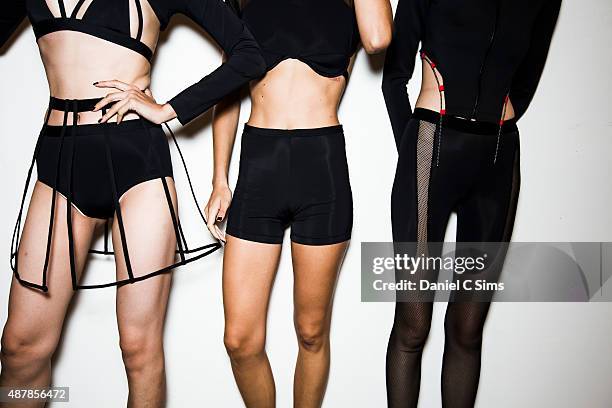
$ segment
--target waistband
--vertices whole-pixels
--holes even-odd
[[[443,116],[442,123],[443,128],[451,129],[462,132],[483,135],[498,135],[501,126],[502,133],[509,133],[518,132],[518,128],[516,123],[516,119],[511,119],[503,122],[503,124],[490,122],[479,121],[475,121],[447,114]],[[421,120],[435,124],[440,124],[440,113],[428,109],[420,108],[414,108],[413,118]]]
[[[77,136],[83,136],[102,135],[107,133],[111,135],[113,134],[127,132],[135,132],[147,130],[154,128],[159,128],[161,131],[161,125],[155,124],[149,121],[143,119],[125,120],[119,124],[113,122],[109,123],[96,124],[70,125],[66,125],[64,137],[69,137],[73,136],[73,130]],[[64,126],[60,125],[46,125],[43,130],[43,135],[46,137],[60,137]]]
[[[74,112],[76,108],[76,112],[88,112],[93,111],[95,105],[103,98],[79,99],[62,99],[51,96],[49,103],[49,108],[53,110],[64,112]]]
[[[317,128],[295,129],[272,129],[256,127],[246,124],[244,126],[244,133],[247,133],[261,136],[302,137],[310,137],[334,135],[343,135],[343,126],[339,125]]]

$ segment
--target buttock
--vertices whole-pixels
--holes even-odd
[[[75,207],[86,216],[94,218],[107,219],[112,217],[115,211],[114,182],[117,195],[120,197],[133,187],[143,182],[162,177],[172,177],[172,166],[168,143],[165,134],[160,126],[143,120],[135,120],[117,123],[68,126],[62,131],[62,126],[46,126],[43,130],[36,156],[38,180],[70,198]]]
[[[246,125],[243,133],[239,176],[233,200],[229,210],[227,232],[233,236],[252,241],[275,244],[282,243],[285,228],[291,227],[291,241],[307,245],[327,245],[350,240],[353,219],[352,196],[346,157],[344,137],[341,126],[312,129],[289,130],[263,129]]]

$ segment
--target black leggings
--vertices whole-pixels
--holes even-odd
[[[457,212],[457,242],[507,242],[511,237],[520,183],[519,156],[519,134],[514,122],[505,122],[502,127],[496,124],[468,121],[453,117],[444,117],[442,123],[439,113],[416,108],[414,117],[407,127],[402,139],[392,197],[392,218],[394,242],[438,243],[443,241],[449,217],[452,212]],[[444,407],[474,407],[479,380],[483,328],[489,308],[489,302],[450,301],[448,305],[445,321],[445,344],[442,375],[442,401]],[[429,301],[398,301],[387,353],[387,391],[389,407],[416,407],[418,402],[422,353],[431,324],[433,303]]]

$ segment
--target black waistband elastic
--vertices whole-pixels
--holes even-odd
[[[499,123],[476,121],[470,120],[447,114],[443,118],[443,128],[447,128],[467,133],[483,135],[496,135],[499,133],[500,125]],[[432,110],[421,108],[415,108],[413,115],[415,119],[421,120],[435,124],[440,123],[440,113]],[[517,132],[518,128],[515,119],[511,119],[504,122],[502,126],[502,133],[510,133]]]
[[[102,98],[83,99],[67,100],[58,98],[51,96],[50,98],[49,107],[50,109],[60,111],[74,112],[74,107],[76,103],[76,112],[88,112],[93,111],[95,106]]]
[[[339,125],[317,128],[295,129],[272,129],[255,127],[245,123],[244,128],[245,133],[253,134],[263,136],[282,136],[299,137],[306,136],[311,137],[343,134],[343,126]]]
[[[76,126],[76,136],[83,136],[102,135],[107,132],[111,134],[142,131],[153,128],[157,128],[161,129],[160,125],[151,122],[143,119],[135,119],[133,120],[126,120],[120,123],[85,124]],[[43,134],[46,137],[57,137],[61,136],[63,125],[46,125]],[[65,137],[72,137],[72,125],[66,125]]]

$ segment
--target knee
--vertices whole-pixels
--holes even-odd
[[[479,324],[471,324],[467,319],[463,321],[447,320],[445,322],[445,333],[446,343],[450,346],[454,346],[466,350],[477,350],[481,348],[483,335],[483,326]]]
[[[396,322],[392,330],[390,342],[390,346],[405,352],[422,352],[427,341],[430,330],[430,322],[422,320],[422,321],[415,320],[410,322]]]
[[[296,324],[296,332],[300,349],[310,352],[316,353],[323,349],[323,347],[327,344],[329,337],[329,332],[327,328],[327,324],[324,322],[298,322]]]
[[[224,336],[224,344],[229,357],[234,364],[243,364],[253,360],[257,359],[265,353],[265,336],[258,333],[250,333],[240,329],[226,329]]]
[[[15,327],[7,324],[3,333],[1,341],[1,361],[3,366],[31,366],[43,364],[50,362],[57,345],[57,340],[52,336],[35,336],[24,332]]]
[[[120,345],[122,356],[126,369],[131,372],[138,371],[150,366],[155,361],[161,358],[163,362],[163,347],[161,334],[152,334],[149,330],[132,328],[122,330],[120,334]]]

